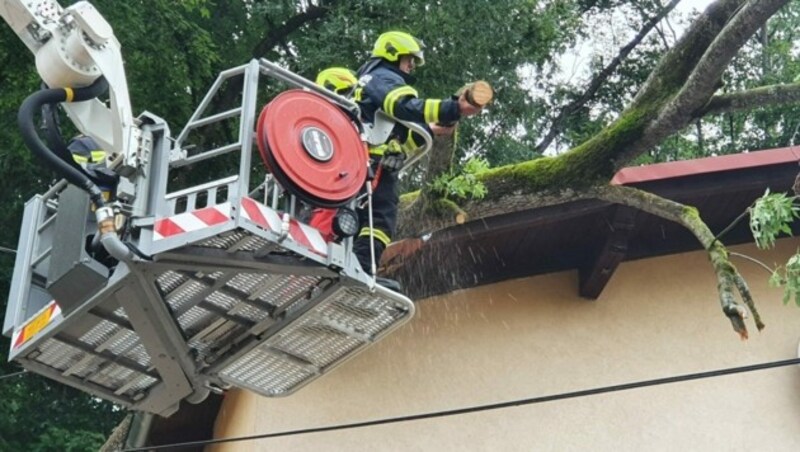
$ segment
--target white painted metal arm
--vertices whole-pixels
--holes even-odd
[[[103,75],[109,84],[110,108],[97,99],[74,103],[65,103],[64,107],[70,118],[81,132],[94,138],[106,150],[122,153],[132,158],[136,149],[136,144],[132,137],[136,132],[131,109],[120,44],[114,35],[111,27],[93,5],[86,1],[81,1],[65,9],[53,0],[0,0],[0,14],[35,56],[37,70],[43,81],[51,88],[74,88],[87,86]]]
[[[63,10],[59,4],[53,1],[32,1],[10,0],[0,0],[0,15],[35,55],[43,44],[52,36],[53,32],[58,26],[60,19],[64,14]]]

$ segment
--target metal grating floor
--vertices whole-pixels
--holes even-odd
[[[171,309],[190,347],[196,350],[206,364],[213,364],[215,354],[231,345],[233,340],[247,333],[250,328],[283,312],[295,304],[301,304],[308,300],[324,278],[319,276],[228,272],[220,271],[209,274],[168,270],[156,277],[156,284],[165,301]]]
[[[135,401],[144,397],[147,391],[160,381],[156,373],[150,370],[150,359],[136,333],[111,322],[103,320],[75,341],[58,336],[44,341],[32,354],[37,362],[58,371],[65,376],[72,376],[97,385],[117,395]]]
[[[275,245],[273,252],[281,255],[280,262],[293,260],[312,265],[300,275],[283,273],[296,267],[265,266],[259,269],[227,264],[223,256],[220,265],[210,266],[219,249],[229,252],[263,252],[272,242],[246,231],[235,229],[190,245],[202,254],[204,247],[211,258],[195,263],[191,253],[179,259],[174,267],[161,265],[143,269],[135,278],[122,277],[117,288],[110,287],[94,302],[99,314],[80,322],[66,323],[52,335],[31,344],[23,358],[46,368],[40,372],[103,398],[156,412],[172,409],[185,394],[173,400],[161,400],[179,378],[173,369],[162,375],[147,350],[155,354],[161,346],[161,339],[141,338],[132,324],[140,325],[148,318],[139,309],[138,299],[127,298],[124,309],[114,293],[130,284],[149,284],[148,290],[141,290],[142,306],[166,307],[175,327],[172,336],[178,350],[189,348],[192,371],[185,374],[196,389],[205,385],[237,386],[267,396],[282,396],[290,394],[342,363],[412,317],[414,312],[413,303],[405,297],[380,287],[370,290],[361,282],[328,268],[316,269],[307,257]]]
[[[329,296],[285,328],[225,367],[220,373],[220,378],[231,385],[243,387],[265,396],[281,396],[290,394],[311,380],[352,356],[363,347],[368,345],[393,328],[405,322],[413,313],[413,307],[400,299],[381,292],[372,293],[364,287],[340,287]]]

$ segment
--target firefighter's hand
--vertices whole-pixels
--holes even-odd
[[[382,156],[380,164],[386,171],[393,172],[399,171],[403,167],[406,157],[405,153],[401,152],[387,152]]]
[[[439,136],[450,136],[454,134],[455,128],[455,124],[451,125],[442,125],[434,123],[430,123],[429,126],[433,134]]]
[[[480,112],[481,108],[473,105],[467,100],[466,95],[466,90],[459,96],[458,101],[459,112],[462,117],[467,117],[472,116]]]

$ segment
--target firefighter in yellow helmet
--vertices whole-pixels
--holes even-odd
[[[333,67],[322,70],[317,76],[315,81],[315,83],[331,91],[341,95],[347,95],[357,82],[357,78],[352,70],[342,67]]]
[[[359,105],[363,121],[373,124],[376,111],[381,108],[389,116],[402,120],[419,123],[436,135],[453,134],[454,126],[446,127],[438,124],[453,124],[463,117],[474,115],[481,109],[474,106],[464,97],[440,99],[420,97],[417,91],[411,86],[416,80],[411,74],[415,68],[425,63],[423,42],[408,33],[399,31],[390,31],[380,35],[373,46],[370,59],[358,70],[359,83],[354,93],[354,99]],[[423,140],[398,123],[385,145],[370,149],[370,160],[376,173],[381,174],[373,195],[373,230],[368,227],[367,212],[363,209],[358,212],[362,228],[354,244],[354,251],[363,269],[371,272],[371,264],[369,236],[375,236],[375,259],[379,263],[382,252],[391,241],[396,229],[397,209],[399,199],[396,170],[403,166],[404,152],[414,150]]]

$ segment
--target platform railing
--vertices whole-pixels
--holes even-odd
[[[123,212],[135,212],[120,233],[135,256],[128,261],[103,264],[106,274],[95,291],[63,311],[46,289],[56,241],[84,244],[92,233],[92,224],[83,224],[56,237],[54,227],[65,212],[82,222],[84,218],[62,193],[81,191],[62,183],[27,203],[3,333],[13,337],[9,357],[36,373],[132,409],[167,415],[175,411],[183,400],[198,402],[209,392],[237,386],[268,396],[288,395],[326,373],[409,320],[414,314],[414,304],[403,295],[371,285],[350,251],[351,241],[326,243],[313,236],[315,230],[297,221],[301,204],[268,174],[254,189],[250,189],[251,161],[259,75],[266,75],[300,88],[314,91],[347,109],[356,105],[262,59],[222,73],[174,144],[164,121],[151,115],[142,129],[152,140],[152,156],[135,180],[136,206],[121,206]],[[167,192],[171,171],[238,151],[238,169],[189,187]],[[195,130],[239,117],[239,134],[229,143],[190,155],[182,153],[186,138]],[[204,117],[204,110],[227,78],[242,75],[242,106]],[[155,227],[170,221],[187,230],[163,229],[160,237]],[[208,209],[218,209],[211,221],[206,224]],[[89,213],[87,195],[79,212]],[[73,283],[81,285],[81,275]]]

